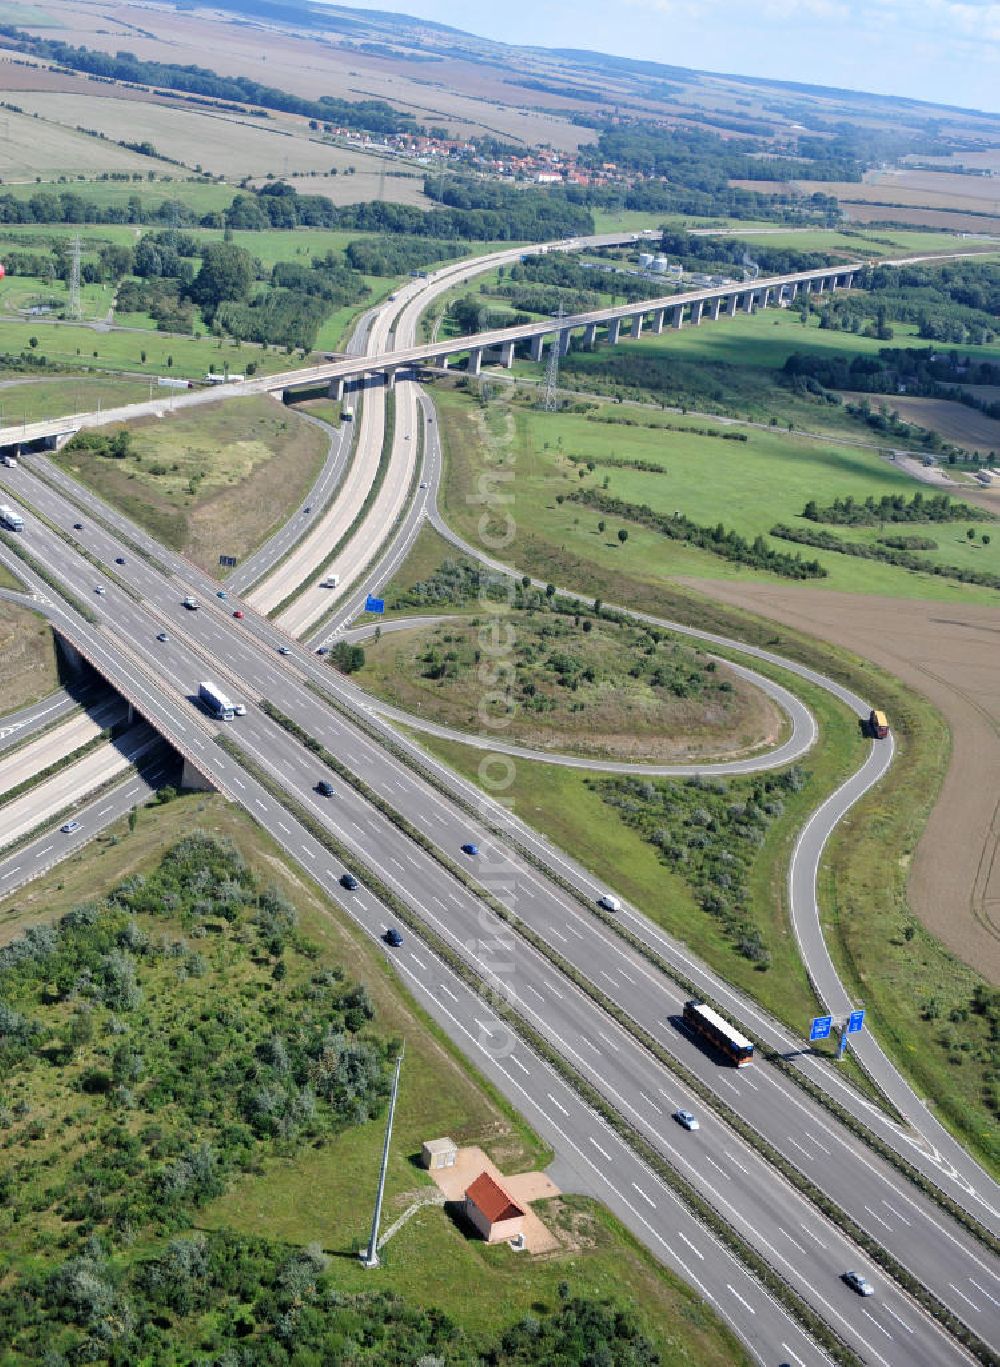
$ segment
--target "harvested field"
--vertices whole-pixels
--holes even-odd
[[[330,146],[329,166],[339,166],[340,172],[354,166],[354,174],[287,176],[287,180],[301,195],[323,195],[337,206],[377,200],[415,206],[425,209],[432,207],[432,201],[423,193],[423,171],[403,173],[384,160]],[[266,183],[258,179],[257,184]]]
[[[896,207],[841,201],[841,206],[848,218],[857,223],[879,223],[888,222],[957,233],[992,235],[1000,234],[1000,217],[996,217],[938,209]]]
[[[882,401],[904,421],[937,432],[945,441],[981,452],[1000,452],[1000,421],[958,402],[918,396],[880,395],[843,391],[843,398],[855,402],[866,399],[876,408]]]
[[[932,701],[945,718],[951,730],[952,750],[945,782],[913,860],[908,887],[910,905],[923,924],[957,956],[996,983],[1000,983],[1000,643],[1000,609],[869,597],[859,613],[857,600],[843,594],[811,589],[699,581],[696,588],[711,596],[850,649],[885,668]]]
[[[41,616],[12,603],[0,600],[0,716],[30,704],[52,692],[58,685],[54,640],[49,625]]]
[[[26,94],[15,101],[23,108],[38,108],[45,115],[49,101],[59,99],[75,101],[79,106],[78,116],[66,121],[69,126],[43,118],[36,119],[4,109],[0,114],[0,180],[50,178],[61,175],[91,174],[104,171],[162,172],[163,163],[117,146],[114,141],[99,139],[77,131],[76,124],[88,127],[95,126],[83,111],[91,102],[82,96]],[[109,127],[109,137],[121,136],[121,121]]]

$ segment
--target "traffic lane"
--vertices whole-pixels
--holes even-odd
[[[27,739],[16,749],[8,752],[0,762],[0,797],[67,757],[122,719],[126,713],[125,703],[113,695],[88,712],[80,711],[54,726],[36,739]]]
[[[113,822],[150,798],[163,784],[176,775],[177,765],[164,742],[160,753],[149,757],[136,774],[125,779],[121,785],[80,807],[75,814],[80,829],[67,834],[55,828],[47,829],[17,851],[0,859],[0,902],[59,863],[79,852]],[[0,939],[8,939],[9,920],[5,926],[0,912]]]
[[[126,611],[131,610],[130,605],[132,600],[128,600],[127,597],[123,597],[123,606],[126,607]]]
[[[70,694],[66,689],[59,689],[32,705],[4,715],[0,721],[0,752],[22,744],[26,735],[81,706],[81,698]]]
[[[494,852],[495,841],[481,833],[481,857],[472,861],[472,872],[534,931],[729,1104],[739,1106],[742,1116],[792,1163],[852,1213],[857,1222],[935,1290],[961,1319],[970,1317],[961,1294],[942,1279],[937,1251],[945,1231],[930,1202],[911,1203],[910,1214],[890,1225],[882,1198],[887,1185],[894,1186],[894,1175],[886,1164],[866,1160],[862,1142],[844,1130],[819,1105],[807,1100],[789,1117],[791,1092],[764,1088],[743,1072],[736,1078],[673,1023],[681,1014],[684,999],[676,987],[561,892],[542,883],[531,868]],[[365,772],[366,781],[437,843],[459,858],[460,843],[478,834],[468,823],[448,830],[449,808],[432,789],[400,801],[401,781],[389,767],[381,776],[365,771],[363,754],[357,748],[347,755],[353,768]],[[953,1267],[964,1266],[963,1276],[994,1276],[971,1239],[956,1227],[946,1236],[952,1241]],[[372,823],[364,837],[386,858],[399,865],[404,842],[390,854],[392,836]],[[800,1123],[808,1123],[810,1135],[826,1137],[803,1146]],[[316,762],[306,757],[303,777],[324,772]],[[327,746],[337,751],[340,738],[321,726]],[[774,1070],[763,1064],[762,1075],[770,1076]],[[480,861],[488,860],[485,876]]]
[[[251,670],[254,665],[254,661],[251,657],[246,657],[243,661],[243,667],[244,671]]]

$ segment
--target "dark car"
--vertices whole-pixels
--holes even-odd
[[[83,523],[77,522],[73,524],[73,530],[83,530]]]
[[[321,646],[316,649],[316,654],[320,656],[324,656],[328,653],[329,647],[325,646]]]
[[[169,635],[165,632],[158,633],[156,638],[158,642],[165,643],[169,641]]]
[[[462,844],[461,848],[462,852],[470,856],[476,856],[479,852],[478,846],[470,842]]]
[[[328,797],[332,797],[335,791],[333,785],[328,781],[324,780],[317,783],[317,790],[319,794]]]
[[[861,1274],[854,1270],[845,1272],[842,1276],[842,1280],[852,1289],[865,1298],[874,1294],[874,1289],[870,1282]]]
[[[244,619],[244,613],[241,609],[236,609],[232,614],[235,619]]]
[[[339,880],[341,885],[348,890],[356,890],[359,885],[357,878],[353,875],[345,872]]]
[[[115,563],[119,565],[124,565],[126,562],[124,557],[120,556],[115,558]]]
[[[403,938],[399,931],[394,928],[389,928],[386,932],[384,938],[386,943],[393,947],[400,947],[403,943]]]

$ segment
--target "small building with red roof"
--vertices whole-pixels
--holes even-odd
[[[523,1234],[525,1212],[502,1186],[485,1170],[468,1187],[465,1194],[465,1214],[488,1244],[515,1239]]]

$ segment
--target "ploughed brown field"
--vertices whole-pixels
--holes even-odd
[[[856,402],[867,400],[875,410],[883,404],[892,412],[897,413],[902,420],[936,432],[946,441],[966,448],[983,452],[1000,452],[1000,421],[959,402],[922,396],[888,395],[848,391],[841,391],[845,400]],[[986,394],[976,387],[975,392],[986,398]]]
[[[881,666],[930,699],[946,719],[952,735],[952,751],[945,782],[913,859],[908,886],[909,905],[927,928],[961,958],[993,982],[1000,982],[1000,608],[872,597],[771,585],[699,580],[693,584],[700,592],[847,648]]]

